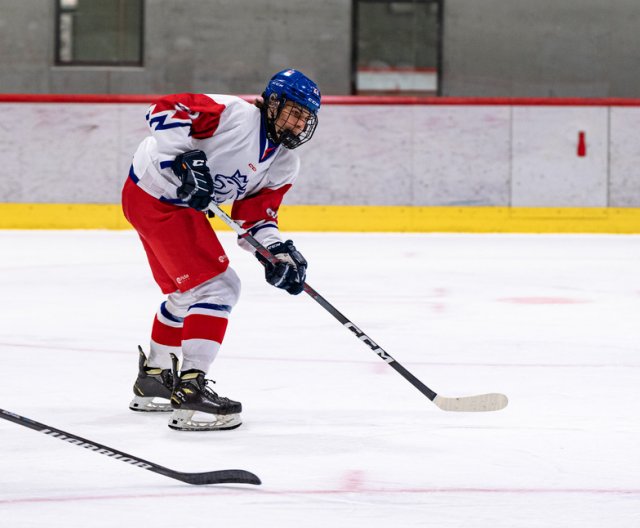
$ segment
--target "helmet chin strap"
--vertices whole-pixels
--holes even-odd
[[[279,139],[279,143],[282,144],[285,148],[292,149],[298,146],[301,142],[299,137],[295,135],[289,130],[283,130],[280,134]]]

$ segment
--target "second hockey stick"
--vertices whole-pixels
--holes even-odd
[[[170,469],[115,449],[64,431],[43,424],[33,420],[5,410],[0,409],[0,418],[4,419],[67,442],[116,459],[134,466],[138,467],[193,485],[220,484],[229,483],[260,485],[262,481],[254,474],[244,470],[231,469],[197,473],[181,472]]]
[[[460,397],[443,397],[435,392],[419,380],[388,353],[316,291],[305,282],[304,291],[373,351],[384,361],[441,409],[445,411],[468,412],[497,411],[507,406],[508,400],[504,394],[494,393]],[[247,231],[236,222],[216,204],[212,202],[209,206],[209,210],[217,216],[235,232],[240,239],[244,240],[249,244],[263,257],[273,264],[278,264],[278,259],[272,254]]]

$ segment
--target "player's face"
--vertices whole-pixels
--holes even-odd
[[[287,101],[281,111],[275,123],[275,128],[278,135],[282,134],[284,132],[290,132],[294,135],[297,136],[301,134],[307,126],[307,122],[311,116],[311,112],[308,110],[291,101]]]

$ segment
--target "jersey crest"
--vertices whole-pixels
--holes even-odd
[[[221,174],[216,174],[214,178],[214,192],[216,203],[222,203],[231,200],[235,200],[245,193],[248,180],[247,176],[241,174],[238,169],[232,176],[228,176]]]

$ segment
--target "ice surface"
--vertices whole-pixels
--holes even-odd
[[[218,392],[244,402],[244,425],[233,432],[177,433],[166,427],[166,415],[144,415],[127,410],[137,366],[136,344],[147,346],[152,317],[162,297],[152,280],[134,232],[70,231],[0,231],[0,310],[0,407],[183,472],[243,467],[260,475],[264,486],[189,486],[0,420],[0,527],[88,528],[143,526],[163,527],[487,527],[638,528],[640,524],[640,237],[569,235],[467,235],[291,234],[310,264],[308,282],[429,387],[446,397],[503,391],[511,401],[500,413],[443,413],[307,296],[292,297],[267,285],[255,260],[236,247],[232,233],[220,235],[243,282],[243,295],[232,316],[227,339],[212,370]]]

